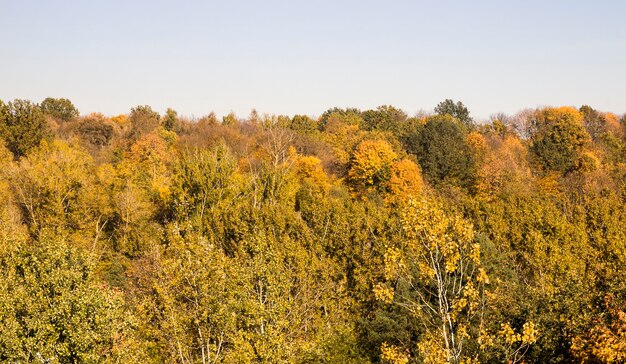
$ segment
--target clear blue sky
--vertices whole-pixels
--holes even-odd
[[[477,119],[498,112],[513,113],[529,106],[587,104],[604,111],[626,113],[626,1],[366,1],[274,1],[177,1],[89,0],[61,1],[0,0],[0,99],[26,98],[38,102],[49,96],[70,98],[82,113],[97,111],[110,115],[128,112],[133,105],[148,104],[161,113],[169,106],[188,116],[234,112],[245,117],[253,107],[267,113],[318,115],[331,106],[369,108],[389,103],[411,114],[421,109],[428,111],[445,98],[463,101]]]

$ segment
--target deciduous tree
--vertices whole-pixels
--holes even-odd
[[[128,118],[131,124],[130,135],[130,139],[136,140],[143,135],[150,132],[160,125],[160,117],[158,113],[152,110],[151,106],[145,105],[141,105],[134,108],[132,108]]]
[[[575,109],[570,107],[563,107],[559,108],[547,108],[541,111],[533,122],[530,150],[539,166],[545,170],[550,170],[563,173],[571,172],[577,169],[580,163],[584,148],[589,140],[589,135],[585,130],[583,124],[583,115]]]
[[[465,126],[472,126],[473,120],[470,116],[468,110],[463,103],[459,101],[455,103],[452,99],[446,99],[438,104],[435,108],[435,113],[442,116],[449,115],[461,121]]]
[[[430,117],[423,127],[417,132],[407,144],[408,151],[416,155],[423,172],[432,184],[448,183],[472,189],[475,181],[476,163],[466,138],[467,130],[458,120],[449,115]]]
[[[389,105],[384,105],[372,110],[363,111],[362,116],[363,120],[362,127],[365,130],[374,130],[389,131],[395,134],[400,133],[404,128],[407,117],[406,112]]]
[[[40,107],[27,100],[17,99],[7,104],[0,103],[0,136],[5,140],[6,146],[12,152],[16,158],[23,156],[32,148],[38,146],[41,141],[47,136],[47,125]]]
[[[381,140],[365,140],[357,146],[352,157],[350,170],[348,174],[354,190],[358,193],[366,193],[375,191],[381,193],[387,193],[388,183],[392,176],[392,166],[397,157],[390,144]]]
[[[378,300],[390,304],[395,303],[406,309],[409,314],[416,316],[425,330],[418,344],[420,356],[425,363],[458,363],[476,361],[480,351],[492,345],[496,332],[490,332],[490,325],[486,320],[487,296],[486,287],[491,282],[481,262],[480,244],[475,241],[473,227],[469,222],[456,215],[447,216],[439,202],[424,198],[412,200],[403,212],[403,227],[407,238],[398,246],[389,246],[385,254],[384,277],[386,282],[377,284],[374,288],[374,294]],[[517,362],[523,354],[523,348],[537,341],[537,333],[532,323],[524,326],[523,334],[516,334],[506,323],[502,327],[508,328],[505,334],[500,334],[512,349],[508,359],[512,362]],[[409,294],[398,294],[396,287],[409,286]],[[389,356],[389,347],[382,346],[383,354]]]
[[[40,105],[42,110],[44,114],[49,115],[59,120],[66,122],[78,117],[79,116],[79,112],[69,99],[61,98],[52,98],[48,97],[42,101]]]

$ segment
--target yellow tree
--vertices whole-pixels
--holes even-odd
[[[484,289],[489,283],[489,278],[481,263],[479,244],[474,242],[474,230],[470,223],[457,215],[449,216],[443,211],[443,206],[434,201],[423,198],[419,200],[412,199],[403,212],[403,226],[406,237],[401,246],[388,248],[384,258],[385,264],[384,276],[387,282],[376,284],[374,294],[379,301],[399,304],[417,317],[423,326],[424,332],[418,345],[419,351],[425,363],[457,363],[477,361],[478,352],[466,349],[470,347],[485,349],[501,338],[509,361],[514,362],[520,359],[526,348],[536,340],[537,333],[532,323],[525,325],[522,333],[517,333],[508,325],[504,325],[498,334],[489,332],[485,317],[488,292]],[[396,295],[395,286],[409,286],[410,295]],[[401,353],[384,344],[382,349],[384,356],[392,352]],[[398,363],[405,359],[398,354]]]
[[[391,168],[391,176],[387,184],[390,193],[392,198],[396,198],[401,200],[405,200],[411,196],[416,196],[421,192],[423,185],[423,181],[420,169],[418,165],[409,159],[404,159],[394,162]]]
[[[314,156],[304,156],[298,155],[296,158],[294,167],[296,176],[300,182],[300,183],[309,187],[322,195],[330,188],[330,181],[323,168],[320,159]]]
[[[162,199],[168,196],[169,192],[169,186],[168,164],[172,161],[174,154],[174,145],[177,138],[176,134],[163,128],[159,127],[153,132],[145,135],[131,146],[128,161],[129,167],[138,183],[143,186],[148,188],[156,198]]]
[[[532,176],[528,160],[528,150],[517,136],[508,135],[503,138],[496,136],[489,138],[488,143],[489,146],[486,150],[483,162],[479,170],[477,188],[480,197],[486,200],[494,200],[497,196],[512,195],[518,195],[529,191],[533,184]]]
[[[104,223],[101,219],[100,207],[103,203],[95,175],[95,169],[92,158],[82,149],[60,141],[49,143],[43,141],[40,146],[32,150],[26,157],[21,159],[15,168],[3,171],[8,177],[17,202],[24,212],[24,217],[32,233],[36,235],[43,229],[48,229],[71,234],[79,241],[87,242],[90,235],[96,239],[103,227]]]
[[[164,209],[170,195],[171,174],[170,167],[176,156],[174,146],[177,135],[158,126],[154,131],[143,135],[133,144],[123,160],[116,164],[115,168],[101,167],[99,172],[107,190],[107,195],[111,197],[113,215],[114,237],[113,241],[115,249],[130,254],[135,254],[154,243],[159,235],[156,233],[157,225],[152,219],[160,209]]]
[[[387,183],[391,177],[391,171],[393,162],[397,159],[397,155],[393,150],[390,144],[382,140],[365,140],[358,145],[352,156],[351,167],[348,174],[350,180],[354,191],[360,193],[367,193],[375,191],[382,192],[386,192]]]
[[[347,165],[350,161],[350,151],[353,150],[358,143],[364,132],[358,128],[363,119],[354,115],[341,117],[339,114],[332,113],[327,120],[320,120],[320,125],[322,125],[325,132],[321,134],[321,139],[330,145],[332,148],[334,156],[340,163]]]

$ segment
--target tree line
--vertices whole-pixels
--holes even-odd
[[[39,104],[26,100],[0,101],[0,362],[249,363],[404,363],[553,362],[617,363],[626,361],[626,118],[588,106],[527,109],[514,115],[496,114],[486,123],[476,123],[463,103],[444,100],[431,112],[410,116],[389,104],[365,111],[354,108],[330,108],[319,117],[258,114],[255,110],[243,118],[232,113],[219,119],[214,113],[191,121],[170,108],[162,115],[143,104],[112,118],[98,113],[82,115],[68,99],[47,98]]]

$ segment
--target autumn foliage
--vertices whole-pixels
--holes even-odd
[[[626,361],[626,229],[626,146],[624,118],[586,106],[531,109],[510,116],[502,114],[485,123],[476,122],[462,103],[447,100],[437,105],[436,113],[411,116],[389,104],[370,110],[331,108],[319,117],[268,115],[253,110],[247,118],[210,114],[194,120],[169,109],[161,115],[149,106],[136,106],[128,114],[110,117],[95,113],[81,116],[68,99],[46,99],[40,105],[23,99],[0,104],[0,362],[247,363],[620,363]]]

